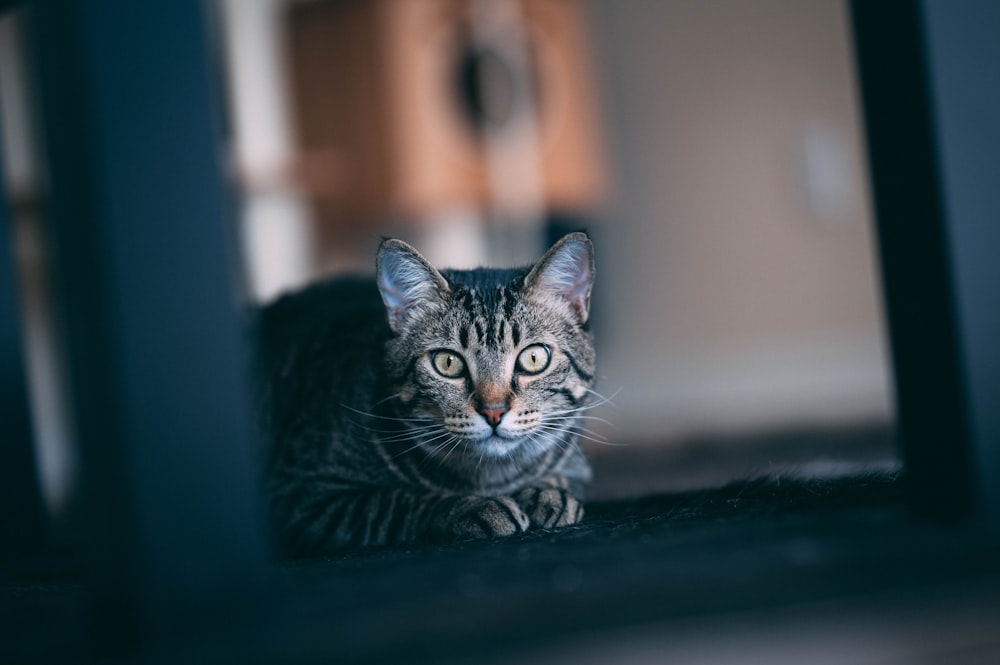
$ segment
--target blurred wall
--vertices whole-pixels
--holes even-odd
[[[858,111],[845,6],[836,0],[587,0],[602,78],[614,193],[598,231],[598,317],[604,394],[621,389],[609,418],[619,427],[611,435],[624,442],[699,433],[891,420],[892,411]]]
[[[615,407],[602,414],[617,425],[602,434],[619,441],[663,440],[697,434],[891,421],[892,409],[849,34],[842,0],[583,0],[598,82],[599,120],[610,177],[611,202],[592,217],[599,258],[594,320],[601,348],[602,393],[615,394]],[[235,150],[248,184],[244,227],[257,295],[266,297],[311,277],[319,268],[308,232],[316,220],[289,223],[308,213],[297,206],[294,187],[281,163],[294,158],[288,114],[281,109],[289,90],[280,29],[283,1],[223,2],[236,122]],[[497,227],[485,237],[475,215],[452,215],[430,233],[383,220],[365,232],[365,252],[349,247],[343,266],[367,266],[379,232],[407,236],[438,263],[464,266],[484,241],[494,248],[512,245],[514,230]],[[254,64],[266,55],[272,67]]]

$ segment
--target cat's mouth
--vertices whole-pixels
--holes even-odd
[[[469,449],[475,451],[476,454],[483,454],[487,456],[501,456],[508,455],[523,444],[529,436],[524,432],[514,432],[502,427],[497,428],[487,428],[474,432],[463,432],[461,437],[468,443]]]
[[[536,428],[520,426],[513,426],[509,423],[500,423],[494,427],[488,425],[485,421],[481,423],[471,422],[467,417],[450,422],[446,419],[444,423],[445,429],[454,436],[453,441],[462,441],[467,454],[476,458],[509,456],[532,438]]]

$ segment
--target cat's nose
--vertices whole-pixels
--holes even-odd
[[[479,413],[484,416],[490,426],[495,428],[499,425],[504,414],[508,412],[509,408],[506,405],[502,404],[500,405],[487,405],[481,406],[478,410]]]

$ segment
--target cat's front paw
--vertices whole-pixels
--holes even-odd
[[[517,493],[516,500],[528,516],[532,525],[544,528],[562,527],[578,523],[583,517],[583,505],[572,493],[565,489],[549,487],[544,488],[530,487]]]
[[[452,516],[445,529],[452,536],[461,539],[488,538],[512,535],[527,530],[532,522],[515,500],[509,497],[502,496],[489,498],[485,497],[469,497],[457,513]]]

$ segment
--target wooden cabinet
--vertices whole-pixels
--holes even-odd
[[[416,222],[457,206],[515,218],[536,209],[587,210],[601,199],[605,186],[583,8],[572,0],[493,1],[439,0],[337,1],[293,3],[287,21],[290,75],[300,156],[297,167],[322,225],[341,227],[367,226],[374,217]]]

